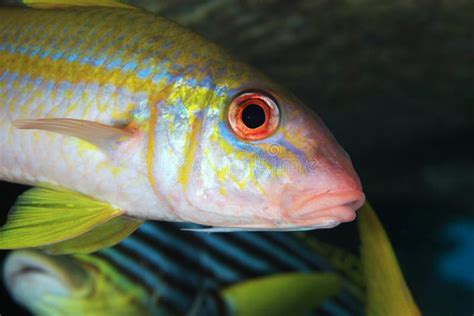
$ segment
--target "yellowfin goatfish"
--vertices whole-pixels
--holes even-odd
[[[45,1],[28,1],[29,5],[39,5],[44,8],[0,8],[0,180],[35,186],[19,198],[0,231],[0,249],[48,246],[51,252],[86,252],[114,244],[131,233],[146,219],[197,223],[213,227],[207,231],[260,230],[300,230],[332,227],[355,218],[355,212],[365,201],[359,179],[346,152],[342,149],[321,120],[293,96],[250,67],[235,60],[220,48],[177,24],[140,10],[134,10],[113,2],[101,1],[102,7],[91,7]]]

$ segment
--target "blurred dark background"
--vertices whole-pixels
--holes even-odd
[[[474,311],[474,110],[474,0],[402,0],[398,1],[380,0],[299,0],[287,1],[265,0],[257,1],[215,0],[145,1],[137,0],[133,3],[176,20],[215,41],[235,55],[247,61],[286,87],[310,106],[321,116],[350,155],[361,178],[366,194],[378,213],[390,237],[408,284],[423,313],[427,315],[471,315]],[[5,213],[23,187],[0,182],[1,206]],[[343,244],[354,224],[346,224],[332,230],[319,232],[324,238]],[[6,294],[1,292],[3,311]]]

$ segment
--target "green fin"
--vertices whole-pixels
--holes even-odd
[[[75,6],[83,6],[87,7],[98,6],[103,7],[122,8],[133,9],[134,7],[124,3],[120,1],[108,0],[23,0],[22,3],[28,7],[41,8],[53,8]]]
[[[341,281],[335,274],[329,273],[285,273],[266,277],[259,278],[233,285],[221,291],[222,295],[231,308],[235,315],[241,316],[252,315],[306,315],[311,311],[313,311],[327,299],[335,295],[340,291],[341,285]]]
[[[111,247],[127,237],[137,229],[144,221],[125,216],[120,216],[105,223],[92,230],[72,239],[50,245],[43,248],[47,252],[51,254],[85,253],[90,253],[102,248]]]
[[[10,249],[36,247],[48,245],[68,240],[81,235],[112,219],[124,214],[122,210],[116,209],[107,204],[78,193],[69,190],[37,187],[29,190],[21,195],[8,215],[6,224],[0,227],[0,249]]]
[[[378,218],[374,211],[367,202],[358,212],[358,223],[361,242],[361,258],[366,280],[366,312],[368,316],[383,315],[404,315],[409,316],[421,314],[406,284],[393,250],[388,238]]]

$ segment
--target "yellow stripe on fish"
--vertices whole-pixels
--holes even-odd
[[[190,135],[187,140],[185,147],[184,156],[184,161],[179,171],[178,178],[178,182],[183,186],[183,190],[186,191],[187,186],[189,177],[192,171],[193,161],[192,157],[194,157],[199,136],[202,126],[202,120],[199,116],[193,119],[191,126],[191,130]]]

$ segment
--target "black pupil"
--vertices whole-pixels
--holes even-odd
[[[252,129],[258,128],[264,124],[266,118],[265,117],[265,112],[262,107],[256,104],[249,104],[242,112],[242,120],[246,127]]]

